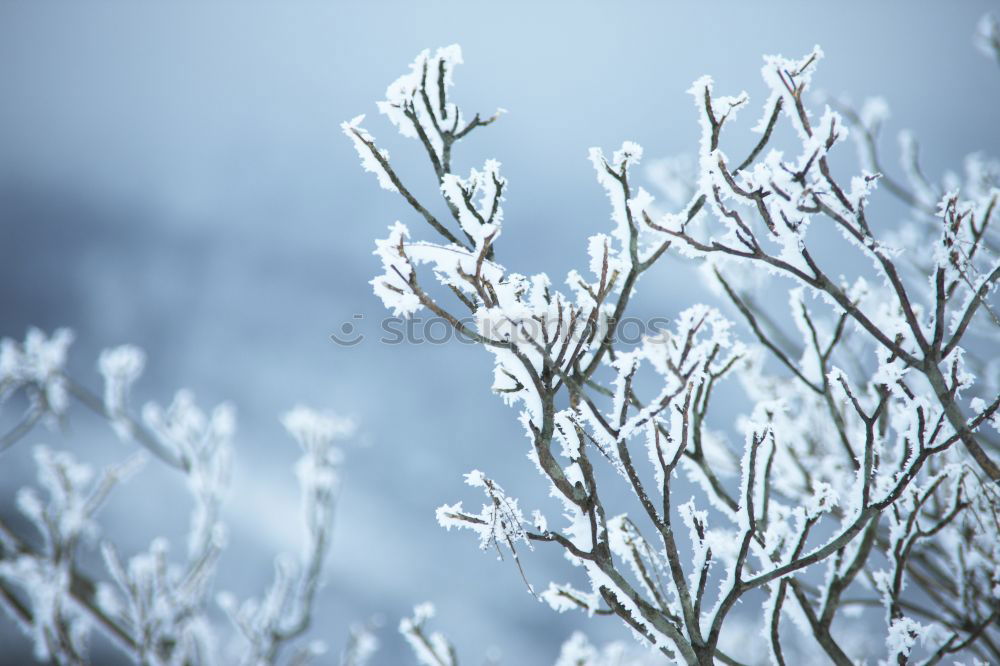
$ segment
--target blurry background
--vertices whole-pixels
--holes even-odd
[[[99,391],[96,357],[101,348],[129,342],[146,349],[150,361],[133,397],[167,404],[177,388],[190,387],[205,409],[229,399],[239,407],[237,458],[228,518],[233,538],[221,566],[219,586],[245,595],[259,591],[272,575],[272,557],[299,544],[297,488],[291,466],[299,453],[277,418],[298,402],[356,418],[360,434],[349,444],[332,554],[312,633],[339,651],[351,622],[383,617],[381,664],[411,661],[394,626],[416,601],[433,600],[440,611],[434,626],[447,632],[467,664],[481,664],[489,646],[499,646],[505,664],[550,663],[574,627],[583,625],[595,640],[627,636],[617,621],[556,614],[527,595],[514,564],[477,551],[473,535],[444,532],[434,522],[434,508],[460,499],[477,508],[481,498],[462,485],[462,473],[481,468],[530,509],[540,507],[559,520],[526,456],[527,443],[512,411],[490,392],[492,356],[469,345],[379,344],[382,309],[367,283],[379,271],[372,244],[396,218],[424,233],[403,202],[365,174],[338,124],[360,113],[407,183],[427,195],[434,177],[418,144],[402,140],[374,106],[420,50],[459,42],[467,63],[456,72],[455,98],[468,114],[505,107],[510,113],[457,146],[456,172],[499,158],[509,181],[505,229],[497,250],[510,269],[529,274],[546,270],[558,286],[570,267],[585,265],[586,236],[610,228],[608,203],[585,156],[589,145],[614,150],[624,138],[642,143],[648,158],[697,150],[696,111],[685,89],[702,73],[714,76],[718,95],[750,91],[752,103],[729,134],[738,136],[755,123],[764,99],[759,74],[762,54],[802,55],[818,42],[827,54],[814,79],[816,87],[857,100],[882,94],[894,111],[886,135],[887,162],[895,165],[894,131],[908,126],[921,140],[928,172],[958,167],[968,151],[997,152],[1000,74],[970,43],[976,21],[996,3],[883,2],[833,9],[815,4],[545,3],[231,3],[7,3],[0,4],[0,335],[22,339],[28,325],[76,330],[69,368],[77,380]],[[157,534],[169,535],[179,556],[188,514],[178,477],[152,464],[117,495],[104,514],[108,532],[133,554]],[[97,462],[119,458],[127,452],[106,426],[76,411],[65,433],[39,429],[0,459],[0,513],[12,514],[15,489],[34,478],[29,447],[42,441]],[[711,297],[670,257],[640,284],[634,313],[672,315],[695,299]],[[572,578],[559,554],[541,547],[522,555],[527,575],[540,588]],[[29,648],[6,618],[0,621],[2,662],[21,664]],[[355,347],[340,347],[329,340],[346,320],[368,337]],[[0,409],[3,430],[19,415],[13,403]]]

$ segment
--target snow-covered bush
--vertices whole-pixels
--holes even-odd
[[[226,494],[236,421],[234,407],[224,403],[205,413],[188,390],[178,391],[168,408],[146,403],[138,420],[129,410],[129,389],[142,373],[146,358],[139,348],[124,346],[102,351],[97,365],[104,379],[103,398],[71,379],[63,369],[73,334],[64,328],[49,336],[32,328],[23,342],[0,340],[0,402],[21,393],[28,407],[21,421],[0,440],[0,451],[29,435],[35,423],[66,420],[73,402],[104,417],[120,439],[142,450],[98,473],[71,453],[38,446],[34,454],[43,495],[28,486],[17,494],[17,506],[39,534],[20,534],[0,516],[0,604],[33,641],[35,658],[65,664],[87,663],[88,639],[94,628],[109,638],[137,664],[276,664],[281,649],[291,653],[286,662],[298,664],[326,649],[320,642],[299,645],[296,640],[306,632],[331,536],[331,513],[335,503],[341,454],[332,442],[350,435],[354,426],[349,420],[299,406],[286,413],[281,422],[303,451],[296,468],[302,495],[305,544],[301,557],[279,556],[274,581],[259,599],[238,600],[225,591],[212,598],[214,573],[227,539],[219,511]],[[156,537],[145,552],[126,554],[111,541],[102,539],[96,517],[113,487],[135,474],[150,455],[185,476],[193,502],[186,551],[172,558],[167,538]],[[106,572],[101,576],[88,575],[76,563],[80,541],[99,544]],[[374,638],[366,631],[356,631],[342,663],[361,666],[371,654]],[[226,632],[213,609],[221,608],[238,631]]]
[[[417,140],[429,158],[443,202],[433,207],[406,186],[359,116],[341,126],[381,188],[400,194],[441,241],[425,240],[398,221],[375,247],[383,271],[373,280],[374,292],[396,316],[428,310],[494,355],[493,391],[519,410],[532,462],[556,501],[555,516],[528,510],[483,471],[471,471],[465,482],[487,496],[480,512],[455,503],[436,510],[440,525],[475,531],[480,548],[511,552],[530,593],[556,610],[618,616],[641,643],[680,663],[751,662],[753,642],[775,663],[849,663],[878,657],[897,664],[919,657],[933,664],[950,655],[1000,661],[1000,504],[997,279],[1000,163],[972,154],[962,174],[933,181],[920,169],[913,140],[904,136],[903,180],[892,179],[878,161],[877,141],[888,107],[876,99],[857,110],[843,103],[808,104],[810,84],[823,54],[818,47],[800,59],[765,57],[762,73],[767,92],[751,149],[737,155],[726,149],[728,130],[750,102],[749,95],[719,96],[707,76],[690,87],[702,133],[694,173],[685,175],[681,160],[660,164],[655,174],[672,201],[691,193],[683,205],[663,211],[648,191],[633,184],[643,148],[628,140],[610,155],[592,147],[589,158],[612,206],[609,232],[563,245],[587,254],[560,286],[543,273],[518,275],[501,264],[506,180],[494,158],[463,176],[452,169],[458,142],[499,117],[464,114],[450,95],[461,49],[452,46],[422,53],[377,106],[403,136]],[[615,335],[640,277],[670,253],[699,266],[721,303],[693,305],[673,315],[674,327],[629,346]],[[420,606],[403,627],[423,664],[454,664],[456,657],[443,636],[423,632],[430,611]],[[569,565],[565,578],[536,593],[523,552],[538,544],[562,549]],[[601,652],[576,636],[565,647],[559,664],[618,664],[618,648]],[[724,382],[738,383],[747,407],[740,416],[711,401]],[[892,206],[873,202],[884,190],[901,202],[906,222],[896,224]],[[764,291],[786,293],[787,311],[778,314]],[[861,164],[851,167],[843,144],[854,138]],[[879,653],[861,639],[880,634],[885,639]],[[994,34],[984,21],[982,40]]]

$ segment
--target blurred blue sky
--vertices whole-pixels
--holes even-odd
[[[857,100],[879,93],[893,108],[887,138],[905,126],[921,137],[927,169],[936,175],[976,149],[998,154],[1000,72],[970,44],[976,20],[997,3],[653,3],[290,2],[286,3],[8,2],[0,3],[0,336],[22,337],[27,326],[70,326],[78,333],[71,364],[77,378],[97,389],[96,356],[101,347],[131,342],[148,350],[150,363],[135,397],[166,403],[178,387],[190,387],[205,407],[231,399],[239,408],[238,463],[230,507],[234,538],[220,578],[223,587],[252,591],[271,575],[270,557],[297,544],[297,496],[291,465],[298,454],[276,419],[297,402],[349,414],[361,423],[357,446],[349,446],[344,488],[316,633],[340,648],[349,622],[384,616],[382,663],[398,663],[404,653],[393,627],[413,603],[430,599],[468,664],[480,663],[488,645],[501,646],[505,664],[549,663],[574,626],[586,623],[595,638],[626,635],[613,621],[554,614],[527,595],[513,564],[476,551],[473,537],[438,529],[433,509],[446,501],[479,502],[461,483],[461,474],[480,467],[530,507],[544,506],[544,489],[524,456],[528,446],[512,412],[490,393],[491,356],[470,346],[386,346],[375,342],[383,312],[368,283],[378,270],[372,244],[396,218],[421,229],[405,206],[363,173],[338,124],[359,113],[415,189],[430,193],[434,181],[417,144],[400,139],[373,105],[419,50],[458,42],[467,62],[456,73],[455,96],[466,112],[508,109],[501,121],[459,144],[455,164],[461,172],[491,156],[501,161],[510,184],[499,256],[520,273],[547,272],[560,284],[567,269],[584,264],[586,236],[609,228],[607,201],[585,156],[588,146],[616,149],[624,138],[641,142],[649,157],[696,151],[695,109],[685,89],[702,73],[714,76],[718,93],[750,92],[753,103],[738,127],[752,127],[764,99],[759,74],[762,54],[801,55],[818,42],[827,54],[815,77],[816,87]],[[164,494],[180,492],[177,480],[151,470],[108,509],[116,535],[136,549],[163,531],[180,543],[185,515],[163,509]],[[640,284],[637,313],[671,315],[704,293],[671,260]],[[108,432],[83,418],[67,435],[39,431],[31,438],[99,457],[123,453]],[[28,446],[20,446],[0,463],[0,507],[6,512],[27,474]],[[541,548],[524,558],[527,574],[539,586],[571,577],[560,557]],[[327,337],[357,313],[369,339],[353,348],[337,347]]]

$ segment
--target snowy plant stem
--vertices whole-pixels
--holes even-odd
[[[426,208],[417,199],[403,184],[391,166],[389,162],[378,149],[373,142],[355,131],[358,141],[362,142],[371,153],[372,158],[376,160],[388,176],[394,187],[412,208],[423,217],[430,226],[449,242],[465,247],[466,246]]]
[[[1000,467],[990,457],[976,439],[954,398],[954,392],[949,388],[943,375],[936,364],[927,363],[924,370],[924,374],[930,383],[951,425],[955,430],[966,449],[980,468],[994,484],[1000,485]]]
[[[40,409],[32,408],[24,415],[17,425],[0,438],[0,453],[1,453],[27,435],[42,418],[45,413]]]
[[[136,650],[136,644],[130,632],[102,610],[96,600],[96,584],[88,577],[80,572],[74,567],[70,567],[70,578],[69,593],[73,602],[83,609],[98,626],[115,641],[129,650]],[[0,518],[0,532],[4,536],[0,540],[0,561],[7,560],[23,556],[43,560],[44,556],[18,537]],[[4,602],[29,628],[35,622],[31,608],[22,603],[16,595],[0,579],[0,601]]]
[[[64,377],[69,394],[77,398],[82,404],[107,420],[124,422],[129,430],[129,434],[142,446],[164,463],[183,472],[189,471],[190,462],[183,459],[170,449],[132,417],[126,414],[110,414],[102,399],[68,377]]]

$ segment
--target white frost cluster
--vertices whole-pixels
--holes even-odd
[[[98,368],[105,380],[104,397],[104,405],[112,424],[120,438],[127,441],[132,435],[131,423],[127,419],[128,407],[128,395],[132,385],[140,377],[145,365],[145,353],[140,349],[131,345],[124,345],[119,347],[102,351],[98,360]]]
[[[476,469],[465,475],[466,485],[482,488],[488,499],[488,503],[484,504],[479,514],[470,514],[463,511],[462,502],[452,505],[443,505],[436,510],[438,524],[449,530],[453,527],[471,529],[479,535],[480,548],[484,550],[493,546],[499,551],[502,546],[514,551],[516,542],[520,541],[530,545],[524,527],[525,519],[518,505],[518,500],[507,496],[501,486]]]
[[[454,650],[442,633],[436,632],[427,633],[426,628],[427,622],[435,616],[435,609],[433,604],[426,602],[414,607],[412,617],[404,618],[399,625],[399,630],[410,646],[420,666],[457,666],[457,660]]]
[[[38,408],[55,416],[61,415],[69,404],[63,371],[69,346],[75,338],[71,330],[64,328],[58,329],[49,338],[38,328],[30,328],[22,344],[10,338],[0,339],[0,403],[21,387],[28,387],[29,395]]]
[[[415,139],[424,128],[435,126],[439,127],[458,128],[462,126],[461,112],[455,104],[447,100],[447,91],[454,84],[453,77],[455,67],[463,62],[461,48],[456,44],[438,49],[432,57],[429,50],[422,51],[411,65],[409,72],[390,84],[386,91],[386,99],[378,104],[379,109],[398,129],[403,136]],[[441,156],[443,148],[439,136],[433,132],[427,135],[436,153]]]
[[[500,163],[495,160],[487,160],[482,171],[472,169],[468,178],[463,179],[453,174],[447,174],[442,178],[441,192],[458,213],[458,220],[463,231],[474,243],[477,256],[487,250],[489,244],[495,242],[500,232],[503,216],[502,203],[506,180],[499,175]]]

